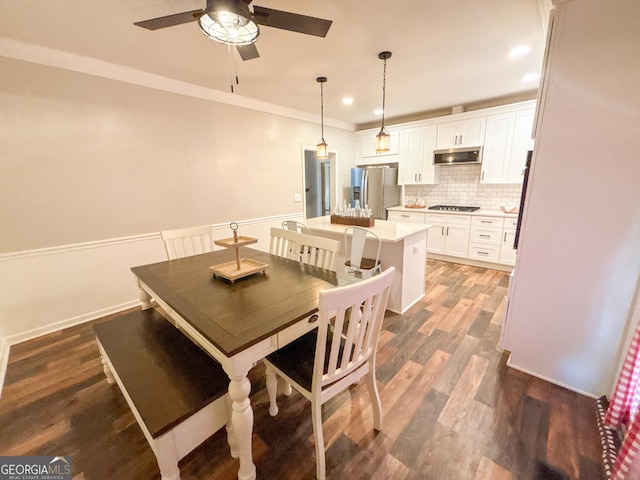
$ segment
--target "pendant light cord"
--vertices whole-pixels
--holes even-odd
[[[321,137],[324,142],[324,138],[323,119],[323,82],[320,82],[321,90]]]
[[[385,93],[386,87],[386,58],[384,58],[383,69],[383,97],[382,118],[382,129],[384,129],[385,108],[385,101],[386,91]]]

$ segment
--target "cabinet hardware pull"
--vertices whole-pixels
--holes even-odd
[[[315,314],[308,318],[308,323],[313,323],[317,321],[319,317],[317,316],[319,315]]]
[[[480,234],[479,237],[482,238],[491,238],[491,236],[490,235],[486,235]]]
[[[422,180],[422,174],[420,174],[422,173],[418,174],[419,178],[419,182],[423,181]]]
[[[460,140],[459,144],[462,145],[462,143],[463,135],[460,135]]]
[[[448,237],[449,228],[450,227],[446,227],[446,234]]]
[[[414,174],[414,180],[417,184],[418,180],[418,174]]]
[[[444,231],[445,227],[443,225],[442,230],[442,231],[441,235],[444,236],[445,235]]]
[[[401,214],[401,217],[404,218],[409,218],[411,217],[407,214]]]
[[[491,221],[481,220],[481,223],[491,224],[493,222]]]
[[[507,238],[507,232],[504,233],[504,238],[503,242],[506,242]]]
[[[483,169],[482,174],[482,175],[481,179],[484,180],[484,177],[485,173]]]
[[[478,251],[477,253],[480,255],[488,255],[488,252]]]

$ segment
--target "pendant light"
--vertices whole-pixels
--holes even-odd
[[[321,93],[321,138],[317,146],[317,159],[322,160],[328,159],[328,146],[324,139],[323,118],[323,83],[327,82],[327,77],[317,77],[317,82],[320,83]]]
[[[376,136],[376,153],[388,152],[390,148],[390,134],[385,130],[384,126],[385,104],[385,97],[386,75],[386,60],[391,57],[392,53],[388,51],[384,51],[379,53],[378,57],[383,60],[384,64],[383,71],[383,89],[382,112],[382,119],[381,128],[379,132]]]

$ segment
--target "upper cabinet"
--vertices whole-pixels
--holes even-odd
[[[522,183],[527,151],[533,149],[532,133],[535,109],[533,107],[510,112],[491,115],[486,118],[486,131],[484,141],[482,164],[481,182],[498,184],[511,183]]]
[[[432,184],[437,183],[436,172],[436,168],[433,163],[433,152],[436,145],[437,125],[426,126],[401,129],[400,134],[399,175],[398,183],[407,185],[414,184]]]
[[[381,163],[398,162],[398,156],[400,144],[400,137],[398,129],[387,128],[390,135],[390,149],[388,152],[376,153],[376,136],[380,129],[366,131],[357,137],[356,149],[357,149],[358,164],[372,164]]]
[[[485,132],[485,116],[437,124],[437,138],[436,149],[482,146]]]
[[[528,150],[533,148],[532,132],[535,108],[535,100],[524,102],[412,122],[393,125],[387,128],[391,136],[389,152],[376,153],[375,149],[378,127],[356,133],[356,161],[358,165],[398,163],[398,185],[438,184],[438,173],[441,166],[433,166],[433,152],[440,149],[483,146],[481,183],[521,183]]]

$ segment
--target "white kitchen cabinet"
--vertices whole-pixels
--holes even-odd
[[[498,263],[500,254],[501,236],[503,229],[503,218],[495,217],[489,217],[473,216],[471,222],[468,258],[476,260]]]
[[[483,146],[485,132],[485,116],[437,124],[437,136],[436,149]]]
[[[425,215],[425,223],[432,225],[427,238],[427,251],[433,253],[466,258],[468,252],[471,217],[467,215],[432,214],[430,213]]]
[[[414,212],[409,212],[389,211],[387,220],[392,221],[410,223],[425,224],[425,217],[424,213]]]
[[[500,254],[499,259],[499,263],[514,266],[516,259],[516,250],[514,247],[514,242],[517,223],[517,219],[505,219],[501,242]]]
[[[516,118],[513,143],[507,176],[507,183],[522,184],[524,177],[524,171],[526,164],[527,152],[534,149],[533,130],[533,126],[535,118],[535,108],[530,108],[516,112]]]
[[[398,157],[400,149],[400,135],[398,129],[387,129],[390,135],[390,149],[388,152],[376,153],[376,136],[380,129],[374,129],[359,133],[356,142],[356,154],[359,165],[398,162]]]
[[[535,111],[534,107],[521,110],[487,116],[483,150],[481,183],[503,184],[508,183],[522,183],[527,151],[533,148],[532,131]]]
[[[433,162],[433,152],[436,145],[437,125],[430,125],[418,127],[400,129],[399,179],[398,183],[407,185],[414,184],[433,184],[437,183],[436,172],[436,168]]]

